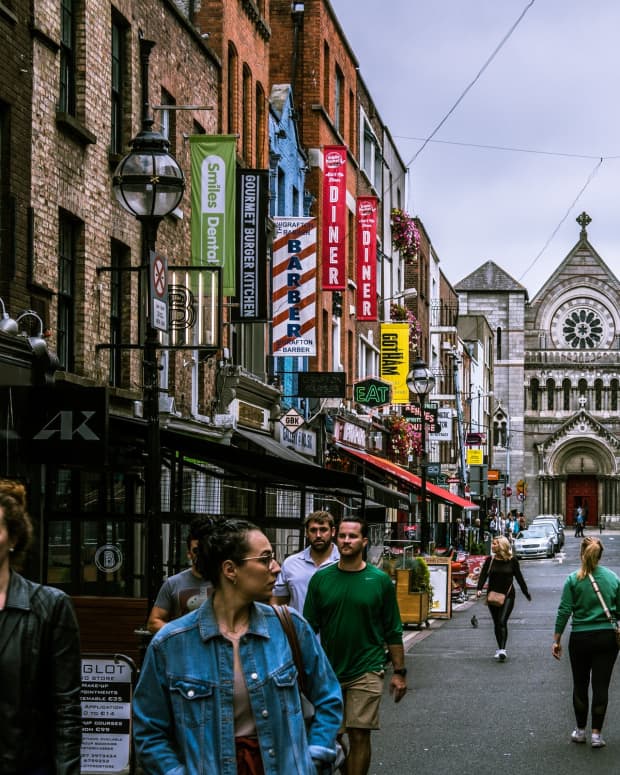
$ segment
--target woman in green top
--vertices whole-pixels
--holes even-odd
[[[620,580],[614,572],[598,564],[604,548],[601,541],[594,537],[585,537],[581,544],[581,568],[566,578],[557,614],[552,654],[558,661],[562,655],[561,637],[568,621],[572,615],[572,629],[569,641],[569,655],[573,677],[573,703],[577,726],[572,733],[571,740],[576,743],[586,743],[585,727],[588,715],[588,696],[590,681],[592,684],[592,729],[591,744],[594,749],[605,746],[601,733],[608,702],[608,690],[614,665],[618,652],[614,629],[597,595],[592,579],[597,584],[614,621],[620,614]]]

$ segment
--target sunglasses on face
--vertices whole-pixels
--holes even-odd
[[[277,563],[277,560],[274,551],[262,555],[256,556],[240,558],[243,563],[250,560],[255,560],[260,562],[267,568],[271,567],[272,563]]]

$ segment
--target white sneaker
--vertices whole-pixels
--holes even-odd
[[[501,650],[497,649],[494,655],[494,659],[499,660],[500,658],[500,651]]]
[[[599,733],[598,735],[592,734],[591,740],[591,744],[592,748],[603,748],[606,744],[601,735]]]
[[[500,649],[498,653],[499,655],[499,660],[503,662],[504,661],[506,660],[507,656],[506,650],[504,649]]]
[[[586,733],[584,729],[575,728],[571,734],[571,741],[578,743],[586,743]]]

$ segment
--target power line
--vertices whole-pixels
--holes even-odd
[[[471,143],[460,141],[434,139],[427,141],[432,143],[468,147],[485,150],[490,150],[549,156],[560,157],[597,160],[601,158],[605,160],[612,160],[620,158],[620,155],[582,154],[534,149],[486,144]],[[393,135],[394,139],[407,140],[424,141],[424,138],[418,137],[411,137],[399,135]]]
[[[590,173],[584,184],[562,218],[546,242],[541,250],[534,259],[517,280],[521,281],[525,275],[529,272],[543,254],[555,236],[590,183],[597,173],[604,160],[601,156],[597,163]]]
[[[476,83],[503,46],[508,40],[533,4],[536,0],[530,0],[519,16],[482,66],[474,78],[468,85],[445,115],[430,134],[425,140],[406,167],[411,166],[436,134],[452,114],[467,94]]]

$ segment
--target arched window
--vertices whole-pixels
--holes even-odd
[[[228,50],[228,61],[227,65],[228,73],[228,86],[226,100],[226,108],[227,130],[229,134],[233,134],[237,132],[237,114],[236,103],[238,91],[237,55],[236,50],[232,43],[229,43]]]
[[[252,125],[252,118],[253,114],[252,107],[252,76],[250,68],[244,63],[243,70],[242,95],[242,122],[243,126],[242,141],[243,156],[246,164],[251,164],[252,141],[253,140]]]
[[[493,446],[499,446],[506,447],[508,440],[508,427],[507,416],[502,411],[498,411],[494,416],[493,425]]]
[[[265,118],[266,114],[265,105],[265,94],[261,84],[257,82],[256,89],[256,100],[255,149],[256,159],[255,166],[262,169],[265,165],[265,142],[267,135],[265,124]]]
[[[610,411],[618,411],[618,395],[619,381],[616,379],[612,379],[610,383]]]
[[[603,395],[603,381],[600,379],[596,379],[594,385],[594,407],[596,411],[602,411]]]
[[[532,379],[530,383],[530,405],[532,410],[539,410],[539,381],[536,379]]]
[[[570,411],[571,384],[569,379],[564,379],[562,383],[563,401],[563,411]]]
[[[500,326],[496,330],[496,354],[497,360],[502,360],[502,330]]]
[[[546,381],[547,403],[547,409],[553,411],[554,407],[555,381],[553,379],[549,379]]]
[[[587,407],[588,391],[588,387],[586,379],[579,379],[578,384],[579,408],[583,408]]]

